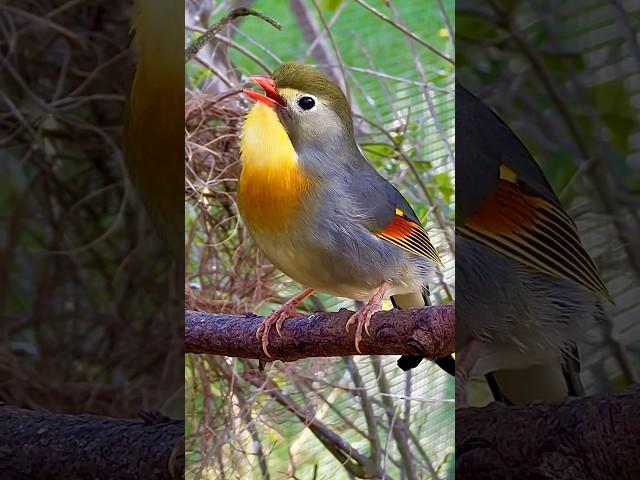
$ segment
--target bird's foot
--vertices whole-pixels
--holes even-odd
[[[352,324],[356,323],[355,344],[357,352],[361,354],[360,345],[362,338],[363,329],[367,335],[371,337],[370,329],[370,322],[373,315],[381,310],[381,304],[385,293],[389,286],[387,282],[384,282],[378,290],[367,303],[350,317],[346,323],[345,330],[348,331]]]
[[[272,358],[268,350],[269,339],[270,331],[274,325],[279,336],[283,336],[281,331],[283,324],[286,319],[298,316],[298,313],[296,309],[297,305],[314,292],[313,288],[305,290],[305,291],[288,301],[270,315],[263,320],[256,332],[256,338],[261,344],[263,351],[268,358]]]
[[[270,332],[274,325],[279,336],[282,336],[281,331],[282,325],[286,319],[297,316],[298,313],[295,307],[287,303],[263,320],[256,332],[256,339],[261,343],[263,351],[267,357],[271,358],[271,355],[268,350],[269,338]]]

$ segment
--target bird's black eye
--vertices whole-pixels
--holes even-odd
[[[308,96],[302,96],[298,101],[298,105],[304,110],[309,110],[315,106],[315,101],[312,97]]]

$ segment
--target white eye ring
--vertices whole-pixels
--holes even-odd
[[[297,99],[296,102],[297,107],[302,111],[307,111],[305,112],[311,111],[315,109],[317,105],[317,98],[312,95],[308,94],[304,94]]]

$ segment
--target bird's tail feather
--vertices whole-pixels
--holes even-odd
[[[534,401],[546,400],[550,401],[561,400],[569,396],[576,396],[583,395],[584,391],[580,377],[580,364],[577,347],[572,344],[563,355],[562,360],[555,363],[543,364],[516,370],[498,370],[487,374],[486,378],[495,400],[511,405],[526,405]]]
[[[400,309],[408,309],[431,305],[429,298],[430,293],[428,287],[425,287],[422,292],[416,292],[400,295],[395,295],[391,297],[391,301],[394,307]],[[398,360],[397,365],[404,371],[417,367],[424,357],[422,356],[414,356],[404,355]],[[434,361],[438,366],[450,375],[455,376],[455,361],[451,355]]]

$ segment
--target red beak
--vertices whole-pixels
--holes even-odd
[[[271,78],[263,76],[251,76],[248,80],[255,82],[265,91],[266,95],[264,95],[256,91],[248,89],[243,89],[243,93],[249,97],[270,107],[277,105],[282,107],[286,107],[286,103],[282,97],[277,93],[275,83]]]

